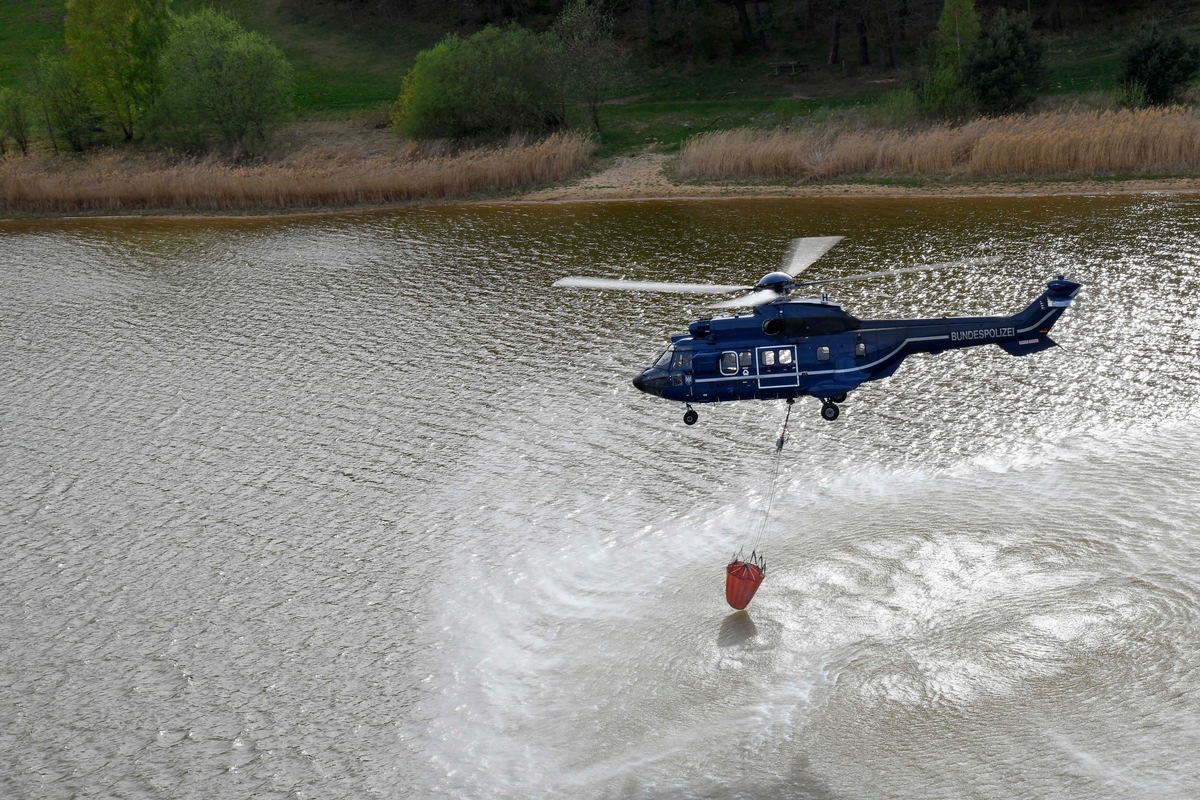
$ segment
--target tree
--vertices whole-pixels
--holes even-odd
[[[613,32],[613,16],[593,0],[568,0],[553,26],[553,30],[558,39],[562,61],[562,72],[568,91],[587,105],[592,126],[596,133],[600,132],[598,106],[608,93],[624,79],[623,65],[625,59]]]
[[[933,73],[922,89],[922,103],[928,111],[938,114],[962,113],[970,102],[963,81],[963,68],[969,53],[979,36],[980,24],[973,0],[945,0],[937,32],[934,39],[935,59]]]
[[[133,139],[156,94],[158,56],[168,37],[171,23],[170,0],[68,0],[65,33],[71,59],[92,96],[94,104],[119,128],[126,142]]]
[[[294,87],[293,72],[282,51],[260,33],[244,31],[231,17],[210,9],[206,9],[179,20],[161,55],[162,91],[156,112],[163,130],[193,147],[203,147],[215,138],[248,154],[253,146],[265,141],[270,127],[290,111]]]
[[[75,152],[81,152],[95,146],[100,121],[93,109],[84,82],[68,59],[64,56],[46,51],[39,55],[31,77],[32,93],[39,107],[48,136],[55,150],[60,151],[60,140],[65,147]]]
[[[1032,30],[1032,23],[1027,16],[1009,13],[1000,8],[986,32],[969,54],[964,70],[966,82],[976,100],[983,109],[994,112],[1007,112],[1026,108],[1036,98],[1036,90],[1045,77],[1044,45]]]
[[[420,52],[405,79],[394,126],[403,135],[416,138],[456,138],[503,135],[518,132],[541,132],[558,128],[564,123],[562,83],[558,68],[557,40],[550,34],[537,34],[511,23],[501,28],[489,26],[467,38],[451,33],[432,48]]]
[[[1188,43],[1177,33],[1169,33],[1161,22],[1155,20],[1145,24],[1124,54],[1120,82],[1128,86],[1138,85],[1144,89],[1146,98],[1150,104],[1161,105],[1170,101],[1178,89],[1194,78],[1200,68],[1200,47],[1193,43]]]
[[[28,116],[28,107],[27,100],[21,91],[5,88],[0,88],[0,153],[4,153],[4,141],[11,138],[22,154],[27,154],[30,136],[31,125]]]
[[[974,0],[945,0],[936,37],[937,47],[937,69],[942,70],[949,70],[961,75],[963,66],[980,33],[980,25],[979,18],[974,6]]]
[[[732,6],[736,11],[739,23],[739,28],[741,35],[740,43],[742,47],[748,49],[754,46],[755,42],[755,38],[746,3],[746,0],[723,0],[726,4]]]

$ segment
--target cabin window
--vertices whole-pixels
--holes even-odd
[[[855,349],[855,356],[861,358],[866,357],[867,352],[865,343],[861,342],[857,342]]]
[[[816,348],[816,357],[818,361],[829,361],[831,357],[830,346],[820,346]]]
[[[771,350],[766,350],[762,352],[762,364],[769,367],[775,365],[775,351]]]
[[[738,369],[738,354],[732,351],[722,352],[720,363],[720,370],[723,375],[733,375],[737,373]]]
[[[742,368],[747,368],[752,366],[752,351],[739,351],[739,366]]]
[[[691,365],[692,355],[691,351],[676,351],[671,364],[671,370],[691,370]]]
[[[789,349],[779,350],[778,357],[778,361],[780,365],[790,365],[793,360],[792,351]]]

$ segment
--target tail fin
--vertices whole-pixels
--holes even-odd
[[[1046,335],[1061,315],[1071,304],[1075,296],[1081,288],[1081,284],[1066,279],[1061,275],[1048,282],[1046,290],[1025,309],[1010,318],[1020,338],[1018,342],[1010,343],[1020,352],[1014,352],[1008,347],[1003,348],[1017,356],[1054,346]],[[1036,338],[1048,343],[1034,349],[1025,349],[1019,342]]]

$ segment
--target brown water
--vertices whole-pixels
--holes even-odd
[[[1151,195],[1125,198],[881,201],[795,200],[457,207],[273,221],[65,221],[0,226],[0,797],[343,798],[402,797],[1196,798],[1200,788],[1200,518],[1195,487],[1200,479],[1200,197]],[[855,392],[834,425],[820,420],[815,401],[798,402],[764,541],[770,570],[747,615],[732,613],[723,599],[723,563],[762,523],[781,403],[703,406],[698,426],[684,427],[681,407],[637,393],[628,381],[702,308],[703,299],[551,290],[565,273],[742,283],[772,269],[789,238],[832,233],[848,237],[810,272],[819,278],[992,253],[1000,265],[838,287],[833,296],[858,317],[1012,313],[1061,271],[1087,285],[1053,334],[1063,347],[1019,360],[991,347],[911,359],[895,377]]]

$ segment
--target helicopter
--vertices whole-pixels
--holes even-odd
[[[800,281],[797,276],[842,240],[841,236],[794,238],[779,270],[768,273],[752,286],[639,281],[571,276],[556,280],[554,287],[703,294],[750,293],[709,306],[718,309],[746,309],[692,320],[686,333],[672,334],[670,346],[632,381],[637,390],[685,404],[684,423],[692,426],[699,419],[693,404],[747,400],[795,399],[807,395],[820,400],[822,419],[836,421],[848,393],[866,382],[891,377],[908,355],[994,344],[1013,356],[1025,356],[1057,346],[1047,334],[1083,286],[1060,275],[1047,282],[1046,289],[1023,310],[1009,316],[991,316],[866,320],[848,314],[823,291],[816,299],[792,296],[801,288],[958,266],[996,263],[996,258],[980,258],[820,280]]]

